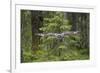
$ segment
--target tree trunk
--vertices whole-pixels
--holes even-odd
[[[80,32],[80,36],[81,38],[80,39],[82,48],[89,48],[89,14],[88,14],[85,13],[81,14],[81,19]]]
[[[42,25],[43,20],[42,13],[41,11],[31,11],[31,16],[33,17],[31,17],[32,31],[32,50],[35,50],[40,48],[38,46],[40,41],[39,40],[40,37],[34,34],[37,33],[41,32],[39,29]]]

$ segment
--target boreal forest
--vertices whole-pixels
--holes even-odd
[[[58,61],[65,61],[82,60],[89,60],[89,48],[90,50],[89,43],[89,17],[90,17],[89,13],[73,12],[54,11],[49,11],[25,10],[21,10],[20,17],[21,23],[20,27],[21,26],[21,46],[21,63],[36,62],[41,62]]]

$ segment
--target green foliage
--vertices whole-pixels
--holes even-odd
[[[30,51],[23,51],[23,61],[21,62],[32,62],[33,58],[32,56],[32,52]]]
[[[32,36],[31,25],[31,19],[30,21],[31,18],[30,11],[26,10],[21,10],[21,51],[22,49],[21,57],[23,58],[21,62],[26,62],[30,61],[28,62],[32,61],[31,56],[32,54],[29,52],[27,51],[31,51],[31,47],[32,43],[31,44],[32,40]]]
[[[63,18],[64,16],[62,12],[57,13],[56,11],[55,13],[53,12],[50,13],[54,16],[50,17],[48,17],[44,18],[43,25],[44,26],[40,28],[41,31],[46,32],[58,32],[59,33],[70,29],[71,25],[69,25],[68,20],[66,20]],[[50,14],[46,15],[49,16],[49,15]]]
[[[31,23],[31,16],[32,16],[30,12],[31,11],[22,11],[21,18],[22,16],[21,22],[22,20],[21,25],[22,25],[21,32],[21,48],[23,48],[23,50],[24,50],[22,55],[23,57],[23,62],[33,62],[50,61],[59,61],[76,60],[82,60],[89,59],[89,48],[83,48],[80,42],[81,42],[82,36],[83,35],[76,35],[64,36],[63,38],[59,39],[53,36],[47,36],[39,37],[38,41],[39,39],[38,49],[34,50],[32,50],[32,47],[31,49],[33,43],[32,42],[32,33],[31,26],[32,28]],[[71,21],[67,18],[65,18],[64,12],[56,12],[44,11],[42,12],[43,16],[43,23],[41,27],[39,28],[38,28],[40,32],[45,33],[60,33],[68,31],[71,31],[72,30],[72,26]],[[86,33],[84,32],[85,33],[80,33],[82,34]],[[79,29],[84,29],[82,28],[81,28]]]

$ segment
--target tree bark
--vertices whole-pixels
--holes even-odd
[[[41,32],[39,29],[42,25],[43,20],[42,13],[41,11],[31,11],[31,17],[32,15],[31,19],[32,31],[32,50],[34,50],[39,49],[38,44],[39,46],[39,39],[40,37],[34,34],[37,33]]]

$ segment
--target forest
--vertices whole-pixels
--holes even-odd
[[[90,56],[89,53],[90,53],[89,48],[90,50],[89,43],[89,17],[90,17],[89,13],[76,12],[72,12],[54,11],[48,11],[30,10],[21,10],[20,18],[21,22],[20,21],[21,27],[21,41],[20,39],[21,43],[21,63],[35,62],[39,62],[56,61],[65,61],[82,60],[88,60]]]

